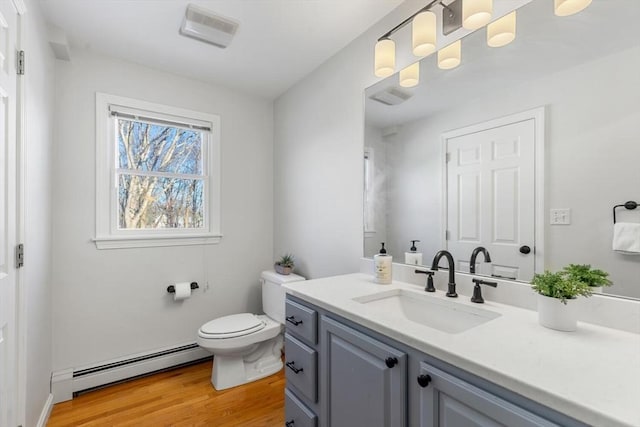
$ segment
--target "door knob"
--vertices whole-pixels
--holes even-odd
[[[417,381],[419,385],[423,388],[428,386],[432,379],[431,378],[429,375],[420,375],[417,377]]]
[[[531,252],[531,248],[528,246],[526,245],[524,245],[519,248],[520,253],[525,254],[529,254]]]

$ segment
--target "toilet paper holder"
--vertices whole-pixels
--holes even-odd
[[[198,282],[192,282],[190,283],[190,287],[193,291],[194,290],[199,288],[199,285],[196,283]],[[175,286],[173,285],[171,285],[167,287],[167,292],[170,293],[175,293]]]

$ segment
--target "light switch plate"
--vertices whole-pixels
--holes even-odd
[[[571,225],[571,211],[568,207],[563,209],[550,209],[550,225]]]

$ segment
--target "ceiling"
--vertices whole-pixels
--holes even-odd
[[[80,48],[195,79],[232,88],[273,100],[337,52],[400,4],[403,0],[127,0],[39,0],[47,21],[64,31],[72,48]],[[230,46],[225,49],[180,36],[178,32],[186,7],[189,2],[241,23]]]

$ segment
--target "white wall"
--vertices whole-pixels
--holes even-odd
[[[313,278],[358,271],[358,259],[363,255],[363,170],[362,163],[364,131],[363,90],[375,81],[373,73],[373,47],[378,37],[413,12],[418,3],[409,1],[402,4],[390,14],[278,98],[275,103],[275,145],[274,170],[275,200],[274,253],[293,252],[298,259],[296,271],[308,278]]]
[[[91,365],[107,360],[195,341],[198,327],[217,316],[246,311],[260,312],[259,273],[273,264],[273,108],[271,102],[217,86],[213,86],[133,64],[94,55],[86,51],[73,50],[71,62],[56,62],[56,147],[54,155],[53,314],[54,342],[53,363],[54,371]],[[221,115],[221,226],[224,237],[219,245],[108,250],[97,250],[92,241],[95,231],[95,95],[97,91]],[[197,281],[202,287],[189,299],[177,304],[165,290],[174,281]]]
[[[24,184],[25,206],[24,241],[26,255],[22,286],[26,316],[26,352],[25,356],[26,386],[25,395],[26,401],[24,426],[35,426],[49,396],[52,365],[51,290],[51,162],[53,139],[54,59],[48,45],[44,20],[34,2],[28,1],[25,28],[26,73],[24,77],[25,97],[25,179]]]

